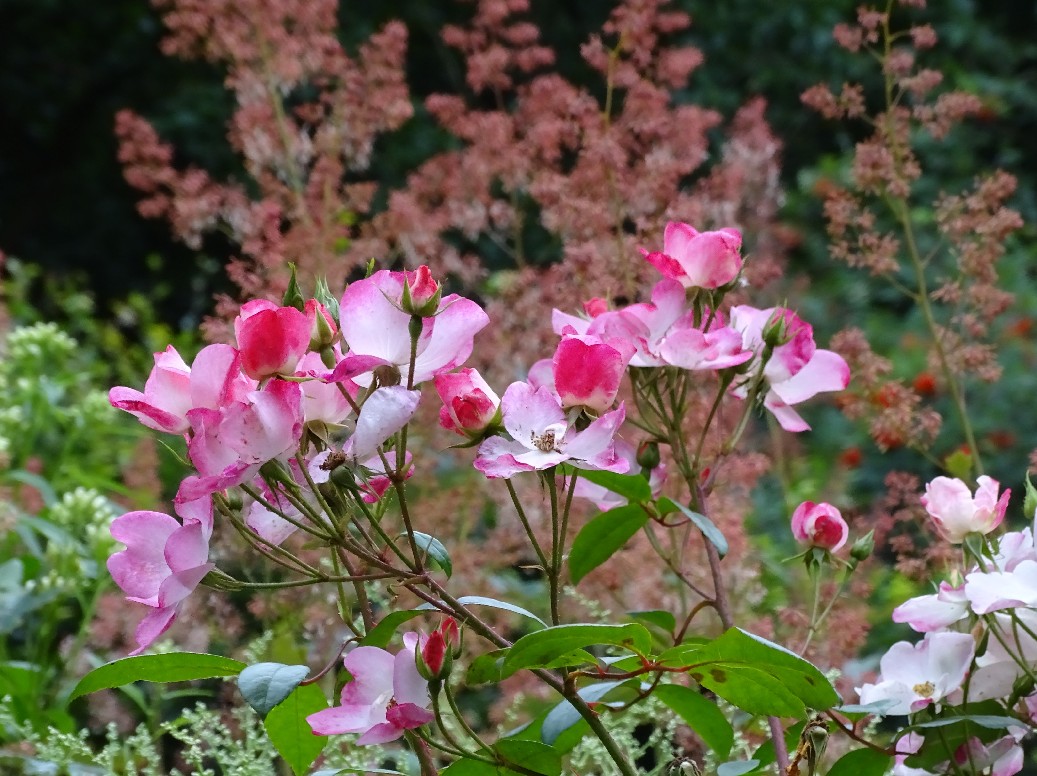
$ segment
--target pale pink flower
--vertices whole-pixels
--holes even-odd
[[[812,327],[790,310],[779,308],[761,310],[747,306],[736,306],[730,311],[731,327],[741,333],[745,348],[753,351],[761,358],[765,350],[764,328],[778,328],[784,333],[783,343],[775,345],[762,370],[768,389],[764,397],[764,406],[773,413],[781,426],[788,431],[797,432],[808,430],[809,426],[790,406],[810,399],[818,393],[845,389],[849,382],[849,369],[844,359],[834,352],[818,349],[814,341]],[[744,384],[734,389],[733,393],[741,398],[746,396],[747,389]]]
[[[941,700],[961,687],[973,659],[975,645],[971,634],[941,631],[927,633],[923,640],[913,645],[905,641],[894,644],[880,660],[880,681],[876,684],[867,684],[857,689],[862,705],[887,700],[895,702],[882,713],[893,715],[905,715],[913,713]]]
[[[974,497],[965,483],[956,478],[938,477],[927,484],[925,493],[920,500],[931,517],[937,530],[944,539],[953,544],[961,544],[969,533],[987,534],[999,526],[1003,520],[1011,493],[1007,488],[998,500],[999,483],[986,475],[977,478],[977,489]]]
[[[440,373],[448,372],[462,364],[472,352],[474,335],[489,322],[488,316],[476,303],[455,294],[442,298],[435,315],[422,319],[422,330],[418,337],[413,375],[408,374],[411,352],[410,315],[400,308],[405,280],[404,273],[383,270],[348,286],[340,302],[340,326],[343,339],[350,350],[333,372],[333,378],[358,377],[379,365],[395,365],[401,369],[404,385],[417,385]]]
[[[421,395],[420,391],[415,390],[411,391],[402,386],[390,386],[377,389],[367,398],[361,408],[353,435],[347,440],[341,452],[353,459],[365,459],[375,454],[380,446],[390,437],[405,426],[414,415]]]
[[[242,306],[241,313],[235,321],[234,326],[241,357],[242,371],[253,379],[260,380],[276,375],[291,375],[299,361],[309,348],[313,326],[306,314],[292,307],[277,307],[264,300],[254,300]]]
[[[741,236],[737,230],[730,228],[706,232],[699,232],[688,224],[677,222],[668,222],[664,232],[664,246],[662,252],[651,252],[641,249],[644,258],[666,277],[678,281],[686,288],[696,287],[713,289],[730,283],[737,277],[742,265],[740,254]]]
[[[817,547],[834,552],[838,551],[848,539],[848,525],[837,508],[827,503],[815,503],[807,501],[799,505],[793,513],[791,525],[793,535],[798,542],[813,547]]]
[[[1009,608],[1037,606],[1037,560],[1022,560],[1011,571],[995,571],[987,572],[975,571],[966,575],[964,592],[974,611],[979,615]]]
[[[209,540],[213,528],[211,499],[205,499],[204,504],[193,503],[178,511],[185,515],[183,523],[167,514],[150,511],[129,512],[116,518],[110,528],[113,538],[125,545],[126,549],[115,553],[108,559],[107,566],[114,580],[129,600],[153,608],[137,626],[135,637],[138,646],[131,654],[139,654],[168,629],[176,617],[182,602],[214,566],[208,559]]]
[[[587,499],[603,512],[627,504],[628,500],[623,496],[582,478],[577,478],[573,493],[577,497]],[[636,460],[637,452],[635,448],[624,440],[618,438],[614,441],[616,454],[627,462],[630,473],[638,472],[640,467]],[[649,482],[654,497],[658,497],[661,493],[667,477],[665,461],[661,463],[650,471]]]
[[[615,410],[605,413],[580,431],[571,425],[558,400],[547,386],[535,387],[523,382],[515,382],[507,389],[501,401],[504,426],[512,439],[496,436],[488,438],[480,446],[473,466],[490,478],[509,478],[520,472],[545,469],[567,461],[578,467],[600,469],[622,473],[628,470],[629,464],[615,452],[614,436],[625,418],[625,410],[622,404]]]
[[[982,773],[991,776],[1013,776],[1023,770],[1024,760],[1024,752],[1015,736],[1009,735],[985,745],[980,739],[973,737],[957,748],[954,757],[955,763],[962,769],[967,769],[973,773]]]
[[[476,369],[464,368],[454,372],[438,374],[434,378],[434,385],[443,403],[440,413],[440,424],[443,428],[473,439],[481,437],[488,427],[499,419],[499,411],[500,399]]]
[[[171,345],[163,352],[155,354],[155,365],[146,383],[144,393],[131,388],[119,386],[110,389],[109,398],[111,405],[133,414],[147,427],[170,433],[184,434],[191,428],[187,416],[190,410],[197,408],[217,409],[232,402],[241,400],[248,391],[254,390],[256,384],[240,372],[240,358],[237,350],[227,345],[218,344],[208,346],[199,352],[192,367],[188,367],[175,349]]]
[[[954,588],[948,582],[941,582],[937,594],[918,596],[910,599],[894,609],[892,615],[893,622],[905,623],[918,632],[926,632],[939,630],[963,619],[968,615],[969,603],[964,584]]]
[[[356,744],[367,745],[386,743],[400,738],[406,730],[417,728],[432,721],[435,717],[428,709],[430,698],[427,683],[418,673],[415,656],[418,640],[417,634],[409,633],[404,636],[404,647],[395,655],[377,647],[361,646],[351,651],[344,659],[344,664],[353,679],[342,687],[339,705],[311,714],[306,719],[315,735],[331,735],[349,733],[360,734]]]

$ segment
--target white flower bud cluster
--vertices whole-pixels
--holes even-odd
[[[47,518],[52,522],[68,530],[70,534],[82,540],[83,548],[89,556],[108,555],[114,543],[110,533],[110,526],[118,513],[116,507],[97,490],[81,486],[64,494],[60,502],[55,503],[48,509]]]
[[[53,322],[47,322],[17,328],[9,334],[7,339],[8,357],[11,363],[17,362],[43,364],[68,358],[75,352],[78,346],[77,342]]]

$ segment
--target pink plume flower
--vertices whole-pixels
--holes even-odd
[[[116,518],[111,525],[111,533],[114,539],[125,545],[126,549],[115,553],[108,559],[107,566],[115,582],[126,594],[127,600],[145,605],[153,610],[143,618],[136,629],[135,638],[138,646],[131,654],[138,655],[171,626],[176,617],[182,602],[215,565],[208,561],[208,549],[213,525],[211,500],[206,499],[205,504],[191,503],[177,509],[184,517],[183,523],[168,514],[149,511],[130,512]]]
[[[313,714],[306,718],[315,735],[358,733],[357,745],[370,745],[386,743],[400,738],[406,730],[413,729],[432,721],[434,715],[428,709],[430,702],[427,682],[417,671],[415,656],[418,640],[417,634],[409,633],[404,636],[404,648],[395,655],[377,647],[361,646],[347,654],[343,662],[353,679],[342,688],[339,705]]]
[[[735,229],[727,228],[716,231],[699,232],[688,224],[677,222],[668,222],[664,232],[664,246],[662,252],[650,252],[641,248],[644,258],[666,277],[678,281],[686,288],[696,287],[714,289],[732,282],[741,270],[742,260],[740,256],[741,234]]]
[[[799,505],[793,513],[791,524],[793,535],[798,542],[813,547],[817,547],[834,552],[838,551],[848,539],[848,525],[837,508],[827,503],[815,503],[807,501]]]
[[[1011,492],[1008,488],[998,499],[999,483],[984,474],[977,479],[977,489],[974,497],[965,483],[958,479],[938,477],[928,483],[921,501],[932,519],[937,530],[944,539],[952,544],[959,544],[963,542],[967,534],[974,532],[986,534],[997,528],[1003,521]]]
[[[255,300],[243,305],[240,316],[235,321],[235,331],[242,358],[242,370],[251,378],[261,380],[276,375],[291,375],[299,361],[309,348],[313,326],[306,314],[292,307],[272,307],[264,300]]]

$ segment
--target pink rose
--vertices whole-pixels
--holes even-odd
[[[921,498],[921,502],[931,517],[937,530],[944,539],[953,544],[961,544],[968,533],[987,534],[999,526],[1003,520],[1008,504],[1011,491],[1007,489],[998,500],[999,483],[986,475],[977,478],[977,489],[974,497],[965,483],[957,479],[938,477],[926,485],[926,493]]]
[[[834,552],[844,545],[848,537],[848,526],[838,509],[827,503],[815,503],[807,501],[799,505],[794,512],[792,518],[792,531],[795,538],[800,543]]]

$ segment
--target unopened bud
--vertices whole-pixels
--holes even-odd
[[[400,384],[401,380],[401,373],[398,367],[394,365],[381,365],[372,370],[373,376],[378,386],[383,387],[395,386]]]
[[[761,335],[763,341],[766,346],[773,349],[787,343],[788,341],[788,326],[786,318],[787,311],[783,308],[777,308],[764,325]]]
[[[401,302],[401,306],[404,311],[420,318],[432,316],[437,312],[441,297],[441,289],[438,282],[434,280],[427,265],[423,265],[413,272],[407,272]]]
[[[296,271],[296,267],[294,263],[289,264],[291,275],[290,280],[282,299],[282,306],[287,307],[292,307],[303,312],[305,305],[305,300],[297,281]]]
[[[874,535],[874,528],[866,534],[855,540],[851,546],[850,553],[850,557],[857,562],[863,561],[870,557],[874,551],[875,544]]]
[[[636,461],[643,470],[651,471],[659,466],[661,458],[658,443],[654,440],[644,440],[638,447],[636,455]]]
[[[420,649],[415,652],[416,667],[420,675],[428,681],[443,679],[448,672],[452,659],[452,652],[448,647],[445,637],[440,630],[436,630],[425,640]]]

